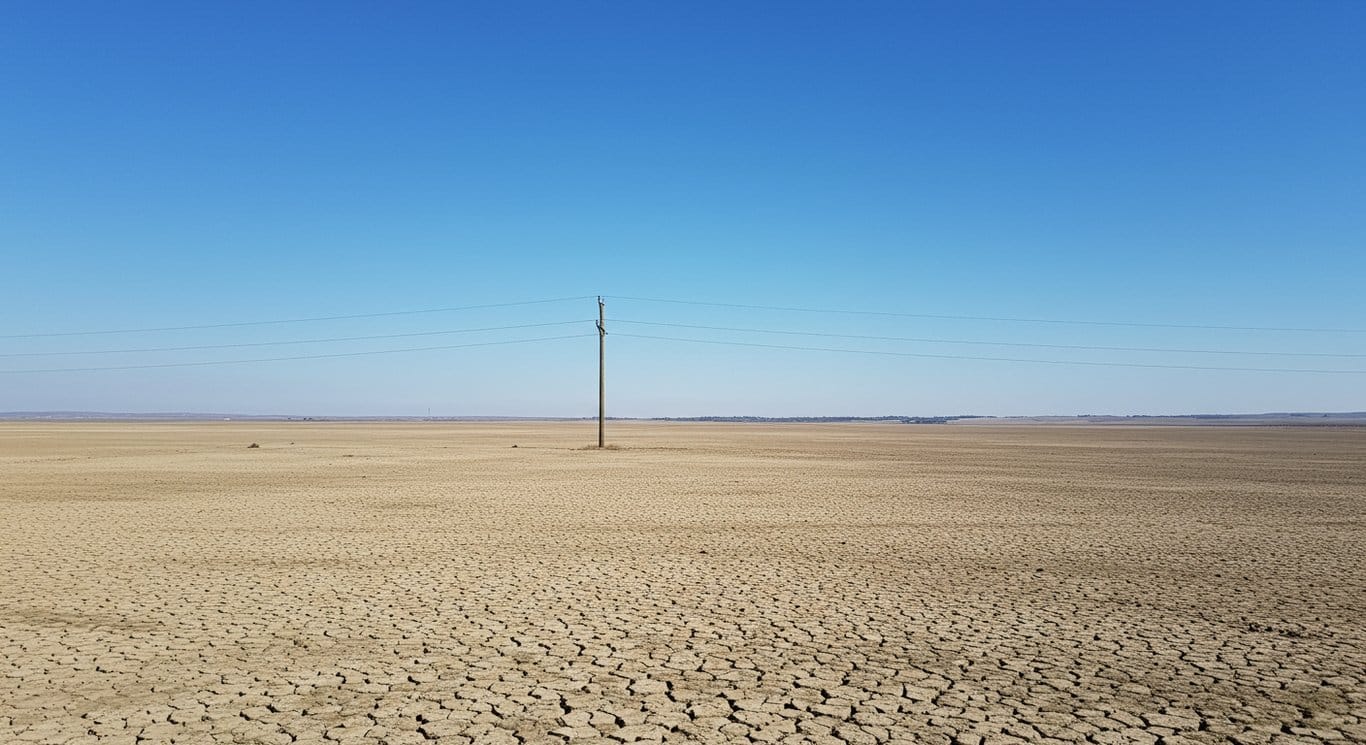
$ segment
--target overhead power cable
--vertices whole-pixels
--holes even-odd
[[[594,319],[580,320],[434,331],[358,336],[225,344],[117,349],[6,353],[0,353],[0,358],[61,356],[186,351],[309,344],[433,336],[568,325],[593,322]]]
[[[231,322],[208,324],[83,331],[53,332],[0,335],[0,339],[40,338],[124,334],[230,328],[341,320],[346,320],[440,313],[531,305],[591,299],[597,296],[576,296],[523,301],[384,312],[252,321]]]
[[[1347,374],[1366,375],[1366,370],[1303,369],[1295,368],[1264,368],[1182,365],[1114,362],[1078,361],[996,357],[919,353],[771,344],[635,334],[617,332],[616,336],[646,339],[746,347],[887,356],[963,360],[1105,367],[1121,367],[1161,369],[1286,373]]]
[[[619,319],[614,319],[614,323],[688,329],[852,339],[927,343],[1018,347],[1099,351],[1152,352],[1260,356],[1342,358],[1366,358],[1366,354],[1345,354],[1329,353],[1198,349],[1077,345],[949,339],[846,334],[823,332],[765,329],[685,324]]]
[[[284,361],[340,358],[440,350],[458,349],[550,341],[597,336],[595,332],[590,334],[582,334],[461,344],[362,351],[355,352],[244,359],[166,363],[118,366],[41,369],[0,370],[0,374],[82,372],[150,369],[161,368],[194,367]]]
[[[836,314],[870,316],[1020,323],[1150,328],[1169,328],[1215,330],[1327,333],[1366,333],[1366,329],[1348,328],[1286,327],[1132,322],[963,315],[894,312],[766,305],[708,302],[687,300],[618,296],[610,296],[612,300],[728,308],[823,314]]]

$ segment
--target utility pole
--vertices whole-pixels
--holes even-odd
[[[599,313],[597,327],[599,334],[599,392],[598,433],[598,449],[605,448],[605,339],[606,333],[604,319],[604,302],[602,296],[597,297]]]

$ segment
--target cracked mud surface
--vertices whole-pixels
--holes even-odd
[[[657,741],[822,743],[1201,742],[1366,741],[1366,429],[612,424],[619,451],[577,450],[594,439],[593,424],[220,424],[0,423],[0,743],[496,743]]]

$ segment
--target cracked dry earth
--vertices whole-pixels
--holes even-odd
[[[348,424],[222,422],[209,424],[0,423],[0,743],[506,743],[643,741],[824,743],[1199,742],[1273,743],[1366,741],[1366,428],[612,424],[617,451],[579,450],[595,437],[592,423]]]

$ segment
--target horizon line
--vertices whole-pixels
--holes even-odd
[[[794,414],[788,415],[717,414],[697,415],[607,416],[607,421],[756,422],[850,422],[943,423],[966,420],[1153,419],[1357,419],[1366,420],[1366,411],[1264,411],[1229,413],[1200,412],[1188,413],[1105,413],[996,415],[990,414],[919,415],[915,414],[845,415]],[[212,421],[392,421],[399,422],[596,421],[596,415],[567,416],[472,414],[466,415],[381,414],[371,415],[347,414],[257,414],[222,412],[149,411],[139,412],[57,410],[0,411],[0,421],[46,420],[51,421],[129,421],[143,420]]]

